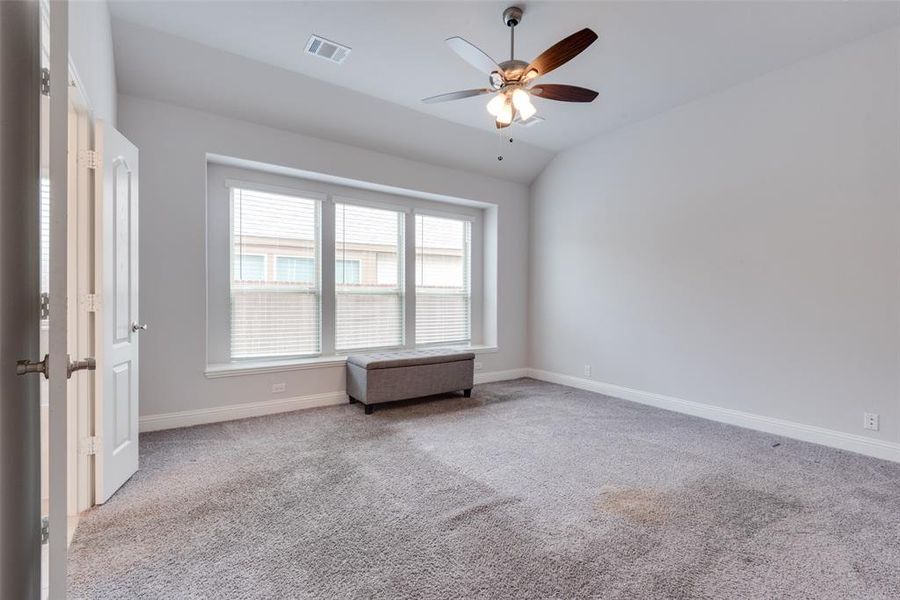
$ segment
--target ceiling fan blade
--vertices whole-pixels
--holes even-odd
[[[599,95],[596,91],[576,86],[557,84],[539,84],[527,91],[538,97],[551,100],[571,102],[591,102]]]
[[[477,47],[461,37],[452,37],[445,40],[449,47],[457,53],[460,57],[480,71],[489,75],[493,72],[497,71],[502,73],[502,70],[495,60]]]
[[[424,103],[437,103],[455,100],[494,92],[495,90],[484,88],[482,89],[475,89],[465,90],[442,94],[426,98],[421,101]]]
[[[565,38],[548,49],[530,63],[523,73],[527,73],[535,69],[538,76],[544,75],[564,64],[579,54],[592,44],[598,37],[596,33],[589,28],[585,28]]]

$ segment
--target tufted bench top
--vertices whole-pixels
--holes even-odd
[[[368,370],[454,362],[474,359],[475,355],[472,351],[464,351],[447,348],[431,348],[429,349],[405,350],[388,351],[350,355],[346,358],[349,363]]]

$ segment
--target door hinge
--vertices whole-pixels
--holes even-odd
[[[99,156],[95,150],[81,150],[79,157],[79,162],[85,167],[89,169],[96,169],[100,166],[99,161]]]
[[[40,531],[41,543],[43,545],[49,542],[49,516],[42,516],[41,521],[41,527]]]
[[[40,86],[41,94],[45,96],[50,96],[50,72],[48,68],[42,68],[41,71]]]
[[[90,312],[97,312],[99,307],[99,299],[97,294],[84,294],[82,297],[82,304],[85,311]]]
[[[49,294],[45,292],[40,294],[40,319],[45,320],[49,319],[50,305]]]
[[[100,437],[96,436],[91,436],[83,439],[80,448],[80,453],[83,455],[95,455],[99,453],[101,441]]]

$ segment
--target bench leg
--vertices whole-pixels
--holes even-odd
[[[359,401],[354,398],[355,397],[349,396],[349,403],[351,404],[356,403]]]
[[[464,390],[464,396],[465,398],[469,398],[471,397],[472,389],[470,388]]]
[[[369,404],[365,404],[365,413],[366,415],[370,415],[373,413],[374,409],[374,405]]]

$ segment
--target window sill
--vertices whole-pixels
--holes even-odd
[[[302,370],[337,367],[342,367],[346,365],[346,356],[323,356],[319,357],[278,361],[249,361],[208,365],[204,372],[205,377],[209,379]],[[469,350],[478,355],[498,352],[498,348],[494,346],[475,345],[477,346],[455,347],[451,349]]]

